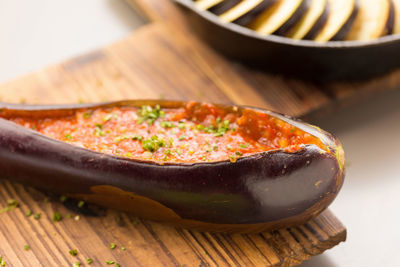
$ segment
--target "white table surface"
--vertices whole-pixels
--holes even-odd
[[[400,223],[400,90],[395,90],[361,101],[357,104],[314,122],[323,128],[336,134],[343,142],[348,162],[345,185],[331,208],[334,213],[348,228],[348,238],[346,242],[302,264],[303,267],[364,266],[400,266],[397,257],[400,253],[400,231],[398,227]],[[79,54],[111,43],[129,34],[141,21],[122,0],[0,0],[0,83]]]

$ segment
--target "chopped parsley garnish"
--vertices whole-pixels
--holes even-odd
[[[180,134],[179,140],[182,141],[186,139],[186,136],[182,134],[181,136]]]
[[[106,122],[107,122],[113,118],[116,119],[118,118],[118,115],[116,114],[111,113],[103,117],[103,121]]]
[[[138,114],[139,118],[138,122],[141,123],[146,122],[149,124],[153,124],[155,120],[156,120],[161,117],[161,118],[165,116],[165,112],[161,110],[160,106],[159,105],[155,105],[154,108],[150,106],[144,105],[146,106],[142,106],[137,112],[137,116]]]
[[[133,140],[137,140],[140,141],[144,138],[143,137],[136,134],[133,134],[132,137]]]
[[[65,137],[65,139],[69,140],[73,140],[73,138],[70,134],[66,134]]]
[[[161,147],[164,147],[166,144],[165,140],[163,138],[159,138],[157,135],[153,135],[151,138],[145,139],[142,142],[142,146],[144,150],[148,151],[153,152],[157,150]]]
[[[216,131],[217,132],[213,135],[218,136],[222,136],[224,134],[229,130],[230,130],[230,122],[229,120],[225,120],[223,121],[219,123],[218,123]]]
[[[177,126],[173,123],[169,121],[163,121],[160,123],[161,127],[166,128],[172,128]]]
[[[86,261],[88,265],[89,263],[89,265],[93,263],[93,259],[91,258],[87,258]]]
[[[81,200],[82,201],[79,201],[77,205],[79,207],[77,208],[82,208],[85,204],[85,202]]]
[[[74,256],[74,257],[78,255],[78,253],[77,249],[71,249],[69,252],[70,255]]]
[[[34,219],[39,220],[41,217],[41,213],[35,213],[34,215]]]
[[[127,249],[125,247],[121,247],[121,250],[124,251]]]
[[[116,244],[114,243],[110,243],[109,247],[111,248],[109,249],[115,249],[116,248]]]
[[[80,267],[81,265],[81,263],[79,262],[75,262],[75,264],[74,262],[72,266],[75,267]]]
[[[181,123],[181,121],[178,125],[178,128],[182,130],[184,130],[186,127],[185,123]]]
[[[230,128],[230,122],[229,120],[225,120],[221,121],[220,118],[217,118],[215,126],[205,126],[201,124],[196,125],[196,129],[200,131],[202,131],[206,133],[212,133],[215,137],[219,137],[223,136],[226,132],[230,130],[235,130]]]
[[[7,202],[7,206],[10,207],[17,207],[19,206],[19,202],[17,200],[13,199],[8,199]]]
[[[249,147],[250,144],[246,143],[247,144],[242,144],[238,145],[241,146],[239,147],[245,149]]]
[[[115,264],[115,261],[110,260],[106,261],[107,266],[108,265],[111,265]]]
[[[122,266],[118,263],[116,263],[116,267],[120,267]]]
[[[205,128],[205,126],[201,124],[197,124],[199,125],[196,125],[196,129],[200,131],[203,131]]]
[[[29,251],[30,250],[30,246],[29,245],[25,245],[24,248],[25,251]]]
[[[7,207],[4,208],[0,210],[0,214],[1,213],[7,212],[16,208],[19,206],[19,202],[17,200],[13,199],[8,199],[7,202]]]
[[[59,199],[60,201],[61,202],[65,202],[67,199],[67,197],[63,195],[62,196],[61,195]]]
[[[114,143],[118,143],[124,140],[130,139],[129,138],[129,136],[124,135],[116,137],[114,141],[116,142]]]
[[[93,111],[87,111],[83,113],[82,116],[84,119],[88,119],[91,118],[91,117],[93,113]]]
[[[61,214],[58,212],[54,212],[53,217],[53,221],[56,222],[60,221],[62,218]]]
[[[171,136],[171,138],[169,138],[168,142],[169,140],[169,147],[173,147],[174,145],[174,140]]]
[[[106,135],[105,131],[103,129],[103,125],[101,124],[96,124],[95,127],[95,135],[99,137],[104,136]]]
[[[28,217],[32,215],[32,211],[31,210],[27,210],[25,213],[25,216]]]
[[[0,255],[0,266],[5,266],[6,264],[6,263]]]

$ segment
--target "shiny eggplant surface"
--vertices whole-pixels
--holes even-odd
[[[174,108],[183,107],[187,102],[151,100],[136,100],[109,103],[60,106],[36,106],[5,104],[0,104],[0,144],[0,171],[2,178],[105,206],[130,212],[140,217],[164,222],[184,227],[208,231],[239,232],[255,232],[287,227],[304,223],[322,212],[334,199],[342,186],[344,177],[344,154],[340,142],[330,134],[316,127],[287,116],[264,110],[249,107],[216,105],[217,107],[239,113],[250,109],[275,117],[316,137],[324,144],[324,150],[316,145],[306,145],[294,152],[287,152],[283,149],[270,150],[238,158],[236,162],[228,161],[182,163],[146,161],[106,154],[86,149],[47,137],[37,132],[21,126],[4,118],[8,116],[42,117],[67,116],[73,114],[78,110],[87,109],[122,107],[139,107],[143,105],[159,105],[163,108]]]
[[[363,80],[382,74],[400,67],[400,38],[393,26],[399,16],[399,11],[394,19],[394,5],[390,5],[391,9],[384,9],[388,12],[380,14],[381,27],[374,27],[374,23],[359,22],[362,9],[359,4],[373,2],[368,0],[360,1],[338,1],[332,0],[327,8],[326,14],[312,21],[316,27],[308,33],[318,41],[304,40],[311,37],[303,34],[303,40],[298,40],[272,34],[266,35],[234,23],[223,22],[220,17],[206,10],[199,9],[192,0],[174,0],[181,9],[186,18],[191,31],[196,34],[213,48],[224,55],[256,68],[274,73],[284,74],[302,79],[323,82],[341,80]],[[345,41],[346,37],[350,31],[356,36],[372,36],[379,39],[368,39]],[[344,10],[339,4],[336,8],[331,4],[339,2],[351,7]],[[289,31],[286,36],[294,36],[294,33]],[[392,31],[396,34],[388,35]],[[365,27],[357,27],[363,24]],[[352,25],[357,26],[355,30]]]

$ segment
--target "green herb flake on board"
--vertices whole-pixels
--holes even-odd
[[[53,221],[56,222],[60,221],[62,218],[61,214],[58,212],[54,212],[53,217]]]
[[[74,256],[74,257],[78,255],[78,253],[77,249],[71,249],[69,252],[70,255]]]
[[[7,212],[16,208],[19,206],[19,202],[17,200],[13,199],[8,199],[7,202],[7,207],[4,208],[0,210],[0,214],[1,213]]]
[[[77,208],[82,208],[85,204],[85,202],[81,200],[82,201],[79,201],[77,205],[79,207]]]

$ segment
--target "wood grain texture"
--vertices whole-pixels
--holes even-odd
[[[207,101],[222,103],[232,103],[257,106],[295,115],[303,115],[354,95],[359,95],[359,84],[343,85],[323,85],[324,89],[314,84],[287,79],[258,72],[230,62],[199,41],[185,30],[171,25],[180,21],[179,15],[170,2],[158,0],[144,0],[136,3],[136,7],[146,7],[154,22],[144,25],[127,38],[109,46],[44,69],[21,78],[0,85],[0,100],[10,102],[45,103],[63,103],[92,102],[125,99],[160,98]],[[16,198],[21,204],[20,208],[0,214],[0,254],[9,266],[70,266],[77,261],[85,263],[87,257],[93,258],[94,262],[91,266],[105,266],[105,260],[114,260],[124,266],[293,266],[342,242],[346,237],[346,228],[328,211],[306,224],[298,227],[254,235],[234,235],[203,233],[170,227],[162,224],[137,219],[129,215],[111,210],[100,212],[100,216],[81,216],[79,221],[65,218],[59,222],[52,222],[52,214],[58,210],[64,217],[68,212],[74,216],[78,213],[70,211],[56,201],[44,202],[44,195],[30,188],[0,180],[0,207],[6,206],[7,199]],[[364,94],[375,92],[390,84],[392,88],[398,85],[400,78],[394,75],[362,86]],[[43,214],[40,220],[24,216],[27,209]],[[79,253],[76,258],[68,254],[69,249],[78,249]],[[112,250],[108,247],[111,242],[117,243],[117,248]],[[177,20],[161,23],[172,16]],[[23,250],[26,244],[30,244],[30,251]],[[116,221],[117,216],[121,216],[121,222]],[[127,251],[120,250],[123,245]]]
[[[0,184],[0,206],[6,206],[7,199],[14,198],[21,203],[20,207],[0,215],[0,254],[9,266],[70,266],[77,261],[85,263],[88,256],[94,260],[93,266],[105,266],[105,261],[112,260],[124,266],[293,266],[345,240],[347,234],[344,227],[328,210],[305,225],[267,233],[242,235],[238,234],[225,234],[203,233],[170,227],[162,224],[143,220],[112,210],[108,210],[98,216],[80,216],[80,220],[75,220],[76,213],[68,209],[61,203],[54,200],[46,202],[43,194],[30,188],[2,180]],[[26,217],[25,212],[30,209],[35,213],[41,213],[41,218],[37,221],[32,216]],[[52,216],[55,211],[60,212],[64,217],[60,222],[52,222]],[[75,258],[67,252],[72,249],[78,249],[78,254]],[[108,247],[113,241],[118,246],[113,250]],[[26,252],[23,247],[28,244],[31,249]],[[69,212],[74,218],[64,218]]]

